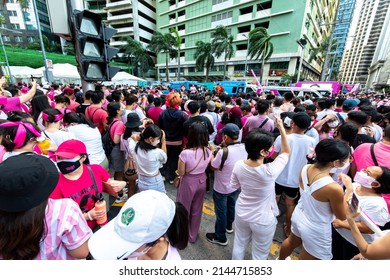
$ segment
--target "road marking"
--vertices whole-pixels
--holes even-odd
[[[214,203],[212,202],[204,202],[203,205],[203,213],[210,216],[215,216],[214,207]]]

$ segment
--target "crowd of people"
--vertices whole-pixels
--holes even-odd
[[[386,234],[390,217],[390,124],[390,102],[387,95],[374,93],[344,94],[315,98],[308,95],[298,99],[292,91],[279,96],[269,93],[231,95],[214,90],[174,90],[164,93],[158,87],[116,86],[95,85],[95,89],[84,92],[76,85],[42,87],[33,81],[28,84],[8,85],[3,77],[0,81],[0,217],[0,259],[146,259],[159,260],[180,259],[180,251],[201,238],[220,246],[228,246],[227,234],[234,234],[231,259],[242,260],[251,241],[251,259],[267,259],[276,229],[282,199],[286,210],[283,226],[285,238],[279,253],[279,260],[289,259],[294,249],[299,248],[298,259],[390,259],[390,250],[385,248],[390,236]],[[212,192],[216,219],[214,232],[200,233],[203,203],[206,192]],[[118,215],[109,221],[105,218],[112,202],[122,207]],[[178,188],[173,201],[166,193],[167,183]],[[104,209],[96,206],[103,194],[108,206]],[[369,226],[362,217],[363,213],[373,221]]]

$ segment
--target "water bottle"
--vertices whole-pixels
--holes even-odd
[[[100,192],[98,199],[95,204],[95,211],[105,211],[105,213],[104,217],[101,218],[96,220],[97,224],[98,224],[102,226],[106,224],[107,222],[107,221],[106,203],[103,196]]]
[[[50,144],[49,140],[43,137],[38,137],[37,140],[37,144],[42,153],[42,154],[47,155],[48,153],[48,149],[50,148]]]

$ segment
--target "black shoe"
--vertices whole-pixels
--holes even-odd
[[[232,227],[231,225],[231,227],[227,227],[226,229],[226,233],[230,234],[234,232],[234,229]]]
[[[215,233],[206,233],[206,237],[209,242],[220,245],[225,246],[229,243],[228,242],[227,240],[223,241],[217,239],[216,240]]]

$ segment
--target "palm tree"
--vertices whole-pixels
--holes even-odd
[[[27,11],[29,9],[30,5],[30,0],[20,0],[16,1],[18,2],[20,6],[23,11]]]
[[[175,47],[177,48],[177,57],[176,57],[178,65],[178,73],[177,80],[180,81],[180,67],[181,69],[180,60],[180,53],[181,49],[180,48],[182,43],[182,39],[176,28],[172,28],[171,27],[170,32],[174,34],[174,36],[176,43]]]
[[[173,47],[176,46],[176,41],[174,37],[169,33],[162,34],[161,32],[156,31],[152,37],[148,46],[148,49],[157,54],[161,53],[165,53],[166,55],[166,74],[167,82],[169,82],[169,70],[168,68],[169,58],[174,59],[177,55],[177,50]]]
[[[125,57],[131,58],[138,72],[138,67],[140,70],[142,78],[145,78],[145,73],[154,66],[153,60],[141,43],[137,41],[130,37],[126,37],[121,39],[127,43],[119,49],[121,50],[119,51],[124,52]]]
[[[262,82],[263,72],[265,61],[272,55],[273,51],[273,46],[270,35],[268,33],[266,28],[262,27],[257,27],[249,32],[249,45],[248,54],[251,59],[261,60],[260,78],[259,80],[261,85]]]
[[[218,25],[212,35],[212,50],[216,57],[219,58],[223,53],[224,55],[224,80],[226,77],[226,69],[227,59],[231,59],[232,56],[234,51],[233,48],[233,36],[229,35],[228,31],[226,27],[222,25]]]
[[[195,61],[196,59],[196,69],[200,71],[206,68],[206,71],[205,82],[207,82],[210,68],[214,66],[215,59],[213,55],[212,47],[212,43],[205,43],[202,41],[197,41],[196,44],[196,48],[197,46],[194,56]]]

